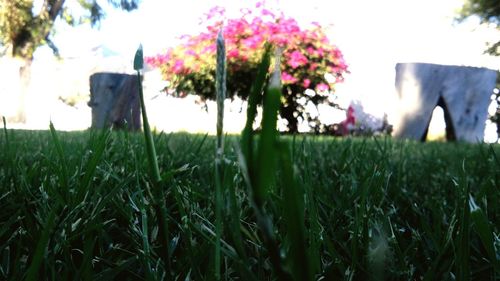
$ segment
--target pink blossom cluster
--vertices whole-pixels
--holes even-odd
[[[301,29],[296,20],[274,12],[264,8],[263,4],[258,2],[254,10],[242,9],[242,17],[235,19],[224,19],[224,9],[219,7],[212,8],[206,16],[208,24],[206,31],[196,35],[187,35],[182,38],[184,42],[179,46],[168,49],[165,53],[146,58],[146,63],[161,69],[165,79],[171,82],[172,87],[182,86],[183,90],[190,85],[197,84],[196,77],[207,81],[207,74],[215,72],[215,56],[216,50],[215,43],[218,31],[222,28],[227,52],[228,83],[232,83],[232,77],[239,77],[238,73],[250,67],[254,67],[258,64],[266,42],[283,49],[283,55],[281,67],[283,85],[297,85],[299,90],[312,89],[322,92],[331,90],[334,84],[343,80],[343,76],[347,71],[347,66],[339,49],[334,45],[330,43],[321,26],[317,24],[311,29]],[[332,74],[337,79],[332,84],[328,83],[324,77],[326,73]],[[194,85],[192,91],[199,90]],[[188,84],[185,79],[191,79]]]

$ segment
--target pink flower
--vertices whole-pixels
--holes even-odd
[[[216,7],[211,8],[208,13],[204,14],[206,15],[206,19],[208,20],[216,16],[222,16],[225,12],[225,8],[218,6],[214,6]]]
[[[309,87],[311,83],[310,79],[307,79],[307,78],[303,80],[303,86],[304,88],[308,88]]]
[[[288,62],[293,69],[294,69],[307,63],[308,61],[306,57],[299,51],[295,50],[297,51],[293,51],[289,56],[289,58]]]
[[[230,49],[232,50],[228,51],[227,56],[229,58],[235,58],[239,56],[239,52],[238,49]]]
[[[262,16],[268,16],[275,17],[274,13],[273,13],[270,11],[266,9],[263,9],[261,12]]]
[[[321,26],[318,22],[314,21],[310,23],[312,24],[310,25],[316,26],[314,27],[320,28]]]
[[[188,56],[195,56],[197,55],[195,51],[191,49],[187,49],[185,52],[185,55]]]
[[[330,88],[329,87],[328,85],[324,83],[321,83],[317,85],[316,88],[317,91],[326,91]]]
[[[317,69],[319,66],[317,63],[312,63],[309,68],[309,71],[313,71]]]
[[[173,68],[172,66],[172,71],[176,74],[180,74],[182,71],[184,67],[184,61],[180,59],[177,59],[174,63]]]
[[[316,50],[316,54],[320,57],[323,57],[324,55],[324,50],[323,48],[319,48]]]
[[[214,42],[213,44],[209,44],[211,45],[205,47],[201,52],[201,54],[210,53],[215,53],[216,49],[216,46]]]
[[[282,75],[282,79],[283,83],[288,84],[292,84],[298,81],[299,80],[288,73],[287,72],[283,72]]]
[[[263,40],[262,36],[258,35],[254,35],[254,36],[244,39],[242,43],[248,48],[254,50],[260,48],[263,41]]]

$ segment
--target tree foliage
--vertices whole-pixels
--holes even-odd
[[[57,48],[53,43],[51,39],[53,33],[55,21],[60,17],[69,24],[74,25],[82,23],[89,22],[94,25],[100,21],[105,15],[103,9],[97,0],[83,0],[71,1],[77,3],[87,14],[77,20],[69,9],[66,0],[44,0],[39,9],[35,10],[34,4],[34,0],[0,0],[0,42],[6,50],[7,55],[32,60],[34,51],[42,45],[48,44],[56,55],[58,52]],[[129,11],[137,8],[140,0],[107,0],[112,6]]]
[[[467,0],[464,4],[459,14],[459,19],[462,20],[469,17],[474,15],[479,17],[482,23],[488,23],[495,24],[496,28],[500,30],[500,1],[496,0]],[[500,56],[500,41],[491,44],[486,52],[493,55]]]
[[[208,14],[206,31],[199,34],[184,36],[183,43],[154,57],[146,58],[149,64],[160,68],[165,79],[170,83],[167,92],[179,96],[194,94],[204,99],[215,99],[215,43],[218,32],[222,27],[227,49],[227,93],[229,97],[237,96],[246,100],[256,75],[258,64],[267,43],[282,51],[281,67],[283,88],[280,115],[286,121],[289,132],[297,132],[299,121],[306,121],[312,132],[323,132],[326,128],[319,120],[318,115],[305,110],[323,103],[333,105],[332,97],[335,84],[342,81],[347,70],[341,51],[328,40],[322,27],[316,23],[309,29],[302,29],[296,20],[266,9],[258,2],[255,10],[243,10],[244,14],[240,18],[219,20],[224,14],[224,9],[215,6]]]

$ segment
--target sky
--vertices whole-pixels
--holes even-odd
[[[305,1],[287,0],[267,0],[266,6],[281,10],[287,16],[294,17],[304,28],[314,21],[325,27],[331,42],[339,47],[343,54],[351,72],[343,85],[339,85],[337,93],[341,102],[353,100],[362,100],[366,110],[377,114],[390,113],[392,105],[390,97],[394,90],[394,65],[399,62],[420,62],[487,67],[496,69],[500,67],[500,59],[483,55],[486,41],[497,41],[500,35],[492,28],[480,26],[478,20],[473,18],[459,24],[454,19],[457,10],[461,7],[463,0],[311,0]],[[99,46],[104,46],[108,54],[113,54],[131,60],[139,44],[144,46],[145,55],[155,55],[178,43],[182,34],[194,34],[204,28],[199,21],[210,8],[217,5],[226,8],[228,17],[237,17],[241,8],[254,7],[256,1],[215,0],[184,0],[180,1],[142,0],[139,10],[128,12],[110,8],[104,0],[99,2],[106,8],[107,18],[102,21],[99,29],[92,29],[87,25],[71,28],[59,23],[54,40],[60,50],[63,57],[73,58],[89,52]],[[36,53],[38,57],[50,56],[49,48],[42,48]]]

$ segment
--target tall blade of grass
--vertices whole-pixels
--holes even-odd
[[[167,209],[165,201],[165,197],[163,189],[160,185],[161,179],[155,147],[151,130],[149,124],[146,109],[142,85],[141,71],[144,63],[142,45],[137,50],[134,59],[134,68],[137,72],[137,76],[139,88],[139,94],[143,123],[143,127],[146,145],[148,160],[155,192],[155,198],[153,198],[156,211],[158,216],[158,220],[160,240],[162,242],[161,255],[160,255],[164,260],[166,268],[168,280],[171,280],[171,268],[169,256],[170,256],[168,242],[169,241]]]
[[[215,163],[215,184],[216,188],[215,195],[216,234],[215,249],[215,280],[221,280],[221,242],[222,236],[222,210],[223,200],[222,195],[223,175],[224,139],[223,132],[224,110],[224,102],[226,95],[226,55],[224,39],[222,34],[222,30],[220,30],[216,40],[217,53],[216,64],[216,88],[217,110],[217,120],[216,129],[217,133]]]
[[[44,254],[47,248],[49,241],[49,236],[55,224],[56,214],[56,210],[55,208],[50,211],[47,219],[44,224],[42,232],[38,241],[34,252],[32,261],[27,271],[26,281],[31,281],[38,280],[39,269],[42,263]]]
[[[4,135],[5,139],[5,145],[8,152],[10,150],[8,150],[10,146],[10,144],[9,137],[7,129],[7,125],[6,120],[4,116],[2,116],[3,126]]]
[[[197,264],[195,258],[195,243],[193,243],[193,236],[190,225],[191,218],[191,214],[187,211],[191,205],[185,203],[182,197],[184,196],[180,187],[174,185],[171,190],[172,190],[176,203],[179,207],[178,208],[181,219],[181,223],[180,224],[186,235],[185,239],[188,248],[187,251],[188,258],[190,261],[192,267],[193,265],[192,271],[195,275],[194,278],[195,280],[202,279],[202,276],[197,266],[194,266]]]
[[[217,122],[216,126],[217,138],[216,149],[217,147],[217,152],[216,156],[218,156],[220,161],[223,153],[224,136],[223,135],[224,108],[224,103],[226,96],[226,53],[224,39],[222,32],[220,29],[216,41],[217,54],[216,55],[216,90],[217,112]]]
[[[197,157],[198,157],[200,152],[208,137],[208,133],[203,136],[203,137],[195,147],[191,153],[190,151],[191,157],[187,160],[190,162],[191,162]]]
[[[446,258],[448,252],[452,245],[453,241],[453,235],[456,230],[457,217],[456,219],[455,215],[451,220],[450,224],[447,231],[445,240],[444,245],[441,250],[437,256],[433,261],[431,266],[424,276],[423,281],[431,281],[435,280],[439,277],[439,269],[445,267],[449,270],[450,267],[452,267],[452,260]]]
[[[263,106],[262,129],[258,145],[257,157],[256,161],[252,166],[255,171],[255,180],[253,184],[253,200],[257,208],[257,217],[261,229],[265,238],[271,261],[277,274],[279,280],[292,280],[291,276],[284,270],[281,263],[279,250],[274,237],[271,220],[265,214],[263,204],[267,199],[270,188],[275,185],[277,162],[278,158],[277,151],[277,140],[278,136],[277,129],[277,121],[280,104],[281,90],[280,58],[277,55],[275,69],[268,88],[263,98]]]
[[[232,258],[239,268],[241,273],[245,275],[243,279],[254,281],[258,280],[248,266],[248,264],[242,262],[242,260],[238,259],[235,250],[231,248],[231,246],[223,241],[221,241],[223,246],[221,247],[221,251],[228,257]],[[210,228],[204,224],[196,224],[190,223],[193,230],[199,234],[208,241],[212,241],[215,234]]]
[[[142,46],[140,46],[136,52],[134,60],[134,68],[137,72],[137,76],[139,88],[139,95],[142,115],[144,135],[145,137],[148,162],[150,166],[150,172],[154,182],[160,182],[161,178],[158,163],[156,156],[156,152],[152,134],[149,124],[146,110],[143,91],[142,86],[142,82],[141,71],[143,67],[143,55]]]
[[[471,221],[472,221],[474,230],[476,231],[487,253],[491,263],[494,270],[495,275],[499,273],[496,272],[499,270],[498,266],[498,262],[495,251],[494,240],[494,234],[491,228],[490,223],[487,217],[480,207],[476,204],[474,198],[470,194],[469,202]]]
[[[56,149],[57,155],[59,157],[61,172],[61,187],[68,190],[69,186],[68,171],[68,166],[66,158],[59,138],[57,134],[56,130],[51,120],[49,126],[52,139],[52,140]]]
[[[314,164],[310,161],[311,159],[305,149],[304,144],[302,147],[302,158],[304,170],[303,171],[303,179],[301,182],[307,203],[305,207],[309,214],[310,228],[307,232],[310,243],[308,250],[308,257],[310,261],[310,271],[314,273],[320,271],[321,263],[319,252],[320,252],[320,240],[321,226],[315,194],[311,185],[314,182],[312,173]],[[296,140],[296,135],[294,134],[292,139],[291,158],[291,164],[296,163],[297,159],[293,157],[298,157],[298,152],[295,152]],[[308,147],[311,148],[313,144],[308,141]],[[305,137],[304,142],[305,144]]]
[[[242,147],[241,151],[236,147],[237,154],[242,174],[251,196],[250,202],[255,214],[256,220],[260,230],[273,267],[276,273],[278,280],[292,280],[292,277],[283,269],[279,247],[276,241],[271,220],[264,210],[264,205],[270,185],[274,185],[277,159],[275,150],[276,146],[277,135],[276,128],[277,118],[280,102],[280,84],[281,76],[279,72],[280,65],[279,58],[277,58],[272,90],[268,89],[265,95],[263,105],[263,117],[261,123],[262,130],[259,141],[256,160],[253,156],[253,136],[254,132],[252,127],[255,117],[257,102],[261,93],[259,89],[263,85],[264,81],[258,81],[253,84],[250,98],[254,99],[248,104],[247,114],[247,120],[246,125],[242,133]],[[270,60],[269,50],[266,48],[259,70],[261,77],[265,80],[265,72],[266,66]]]
[[[456,274],[457,281],[463,281],[470,280],[470,265],[469,261],[470,255],[470,208],[469,204],[470,186],[467,181],[467,177],[465,169],[465,160],[462,166],[462,174],[458,183],[458,187],[460,191],[460,195],[458,207],[456,211],[458,214],[458,234],[456,238],[455,260]]]
[[[97,169],[97,167],[104,153],[110,134],[110,130],[105,130],[100,132],[96,140],[92,139],[90,141],[90,148],[92,153],[89,160],[86,164],[84,170],[84,175],[80,183],[79,188],[75,197],[76,202],[81,202],[83,195],[87,193],[90,187],[93,178]]]
[[[130,257],[130,258],[123,260],[121,260],[119,264],[113,265],[97,274],[94,278],[94,280],[100,281],[117,280],[117,278],[121,273],[126,272],[126,271],[131,269],[132,265],[133,266],[137,259],[137,257]],[[130,274],[130,279],[133,280],[142,280],[141,276],[138,276],[134,274]],[[131,273],[130,271],[127,273]]]
[[[257,72],[256,78],[252,85],[249,95],[248,100],[247,117],[245,126],[242,132],[241,142],[242,150],[243,154],[246,159],[246,166],[249,167],[251,162],[253,163],[254,152],[253,147],[253,124],[255,120],[257,112],[257,105],[261,102],[262,98],[262,92],[263,92],[266,79],[269,70],[271,57],[270,52],[270,45],[266,45],[265,50],[262,56],[261,61],[258,67]]]
[[[80,275],[82,280],[86,280],[90,281],[93,280],[92,263],[93,253],[94,247],[96,243],[96,237],[93,235],[89,233],[89,235],[86,235],[84,239],[83,252],[83,258],[82,265],[79,271],[78,271],[75,279],[77,280],[81,279],[79,277]]]
[[[241,210],[238,205],[236,195],[236,191],[234,185],[229,181],[233,178],[232,175],[226,169],[224,177],[225,182],[224,186],[228,186],[228,193],[229,211],[227,215],[229,223],[228,227],[229,227],[228,231],[232,238],[234,245],[236,251],[245,264],[249,263],[247,255],[245,251],[243,237],[241,231],[240,216],[241,218]]]
[[[148,222],[148,218],[144,200],[145,200],[141,192],[140,196],[140,200],[143,200],[139,203],[139,207],[141,216],[141,226],[142,232],[141,234],[143,250],[142,256],[143,262],[146,272],[146,280],[150,281],[154,280],[152,273],[149,259],[151,255],[149,240]]]
[[[274,73],[268,89],[265,94],[264,98],[262,124],[262,129],[258,145],[257,162],[255,163],[256,175],[256,180],[254,188],[254,199],[258,206],[262,206],[267,197],[271,185],[273,185],[275,180],[277,159],[276,146],[278,134],[277,133],[277,123],[278,113],[281,102],[280,100],[281,96],[281,74],[279,70],[279,62],[276,62],[277,68]]]
[[[300,191],[296,181],[290,156],[291,152],[288,146],[284,143],[280,143],[278,147],[278,152],[280,156],[280,167],[283,173],[283,214],[287,230],[287,234],[290,239],[290,250],[289,257],[292,262],[291,269],[295,280],[313,280],[313,275],[310,269],[310,261],[306,245],[306,231],[304,223],[304,206],[303,202],[304,194]]]
[[[248,188],[252,195],[255,193],[253,189],[256,183],[252,183],[255,179],[254,154],[253,124],[255,120],[257,112],[257,106],[262,100],[262,95],[270,64],[270,45],[266,45],[265,49],[258,67],[256,77],[252,84],[248,99],[246,123],[241,136],[241,148],[235,143],[235,148],[243,177]],[[235,188],[229,183],[229,196],[231,213],[233,214],[230,218],[230,223],[233,230],[231,232],[234,238],[236,250],[246,263],[248,263],[243,245],[243,239],[241,234],[240,219],[235,214],[241,213],[237,209]],[[262,222],[267,220],[261,217],[257,219]],[[269,225],[267,222],[263,225]]]
[[[351,246],[352,264],[353,270],[360,269],[362,264],[366,264],[366,258],[362,255],[368,248],[368,219],[369,207],[367,202],[372,179],[373,180],[373,176],[360,184],[355,182],[356,181],[355,176],[352,177],[353,184],[359,184],[354,194],[359,194],[354,203],[354,216],[353,233]],[[352,175],[356,174],[356,173],[351,166],[351,171]],[[362,150],[364,147],[363,143]],[[359,273],[361,270],[358,270]]]

